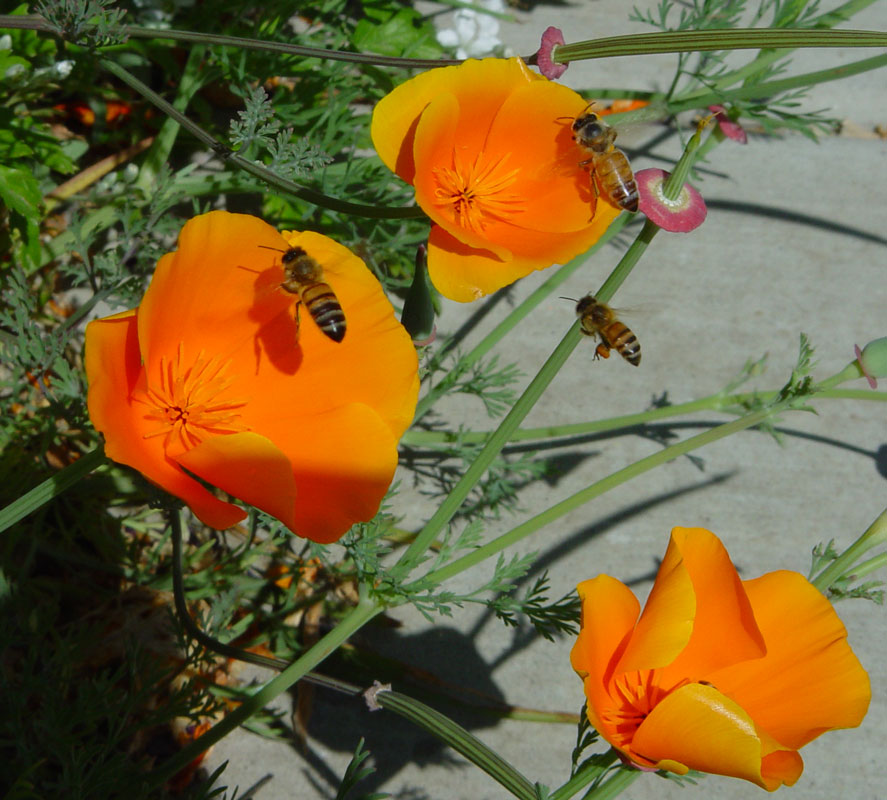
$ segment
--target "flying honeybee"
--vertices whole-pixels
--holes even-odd
[[[615,311],[589,294],[577,301],[576,312],[579,319],[582,333],[589,336],[597,336],[601,340],[596,349],[596,355],[605,358],[609,358],[610,348],[614,349],[630,364],[638,366],[641,360],[641,348],[638,339],[628,327],[616,318]]]
[[[281,259],[285,277],[281,285],[284,290],[299,297],[299,304],[304,304],[319,329],[328,337],[336,342],[342,342],[346,331],[346,319],[339,301],[330,285],[323,280],[323,270],[320,264],[301,247],[292,247],[284,251]],[[298,324],[299,317],[297,304],[296,319]],[[278,249],[260,245],[265,249]]]
[[[633,172],[626,155],[613,144],[617,135],[615,130],[603,122],[595,112],[591,111],[590,106],[572,122],[573,140],[588,154],[588,158],[580,162],[580,166],[590,166],[590,178],[596,195],[602,194],[615,205],[627,211],[634,212],[638,211],[638,191]]]

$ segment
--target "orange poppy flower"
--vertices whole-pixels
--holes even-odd
[[[571,655],[572,666],[584,680],[589,722],[635,766],[684,774],[690,769],[746,779],[770,791],[796,782],[804,768],[798,749],[827,730],[860,725],[871,698],[868,676],[849,647],[846,630],[827,599],[800,574],[780,570],[752,580],[741,581],[722,543],[708,530],[676,528],[643,612],[630,589],[605,574],[578,586],[582,604],[582,628]]]
[[[621,210],[603,200],[596,202],[587,169],[579,164],[586,157],[573,141],[571,123],[588,104],[575,92],[528,70],[520,58],[469,60],[458,66],[432,69],[400,85],[378,103],[374,111],[371,130],[374,144],[383,163],[416,188],[416,201],[433,222],[429,237],[428,268],[432,282],[443,295],[463,303],[478,299],[536,270],[569,260],[594,244]]]
[[[202,480],[276,517],[295,533],[318,542],[334,542],[354,523],[374,516],[395,472],[397,441],[413,418],[418,390],[417,357],[408,334],[397,321],[379,283],[359,258],[327,237],[311,232],[279,232],[256,217],[216,211],[191,219],[180,232],[178,250],[162,257],[140,307],[90,323],[85,334],[89,415],[105,438],[108,457],[138,469],[150,480],[186,502],[203,523],[222,530],[245,518],[246,512],[203,488]],[[341,343],[328,339],[301,305],[296,315],[297,296],[283,290],[282,253],[291,246],[300,246],[323,266],[324,278],[336,294],[347,320],[347,334]]]

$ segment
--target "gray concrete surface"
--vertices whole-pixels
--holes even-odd
[[[758,387],[781,386],[795,361],[799,331],[808,332],[817,348],[817,377],[832,374],[852,358],[852,346],[886,334],[885,314],[887,253],[887,141],[865,135],[839,136],[814,143],[794,134],[780,139],[752,136],[746,147],[727,142],[716,151],[701,188],[710,208],[706,224],[688,236],[661,234],[615,298],[617,306],[635,309],[629,321],[643,344],[643,364],[636,370],[617,358],[594,363],[591,346],[579,348],[525,423],[530,426],[576,422],[641,410],[665,390],[673,403],[715,393],[750,359],[769,352],[769,368]],[[618,577],[645,596],[672,525],[704,525],[720,535],[745,578],[783,567],[807,573],[812,545],[832,538],[846,546],[878,515],[887,500],[887,412],[877,403],[820,400],[818,416],[796,413],[783,418],[783,446],[761,433],[747,432],[703,449],[704,471],[683,458],[615,490],[522,543],[519,552],[537,551],[557,594],[602,571]],[[481,799],[507,796],[494,782],[427,736],[384,712],[371,715],[359,704],[319,693],[314,704],[307,757],[300,749],[240,731],[217,746],[209,760],[210,769],[229,760],[223,783],[242,792],[265,776],[273,776],[255,795],[259,798],[328,798],[359,737],[365,736],[379,772],[361,788],[387,791],[399,798]],[[402,628],[375,636],[383,650],[456,684],[481,689],[517,706],[576,712],[582,703],[582,685],[569,666],[570,638],[547,643],[469,608],[432,626],[409,608],[391,612]],[[884,746],[887,739],[887,641],[884,609],[857,600],[838,604],[853,646],[871,676],[874,700],[860,729],[827,734],[802,751],[807,769],[790,796],[810,800],[840,797],[867,800],[887,798]],[[534,483],[522,494],[523,510],[489,525],[492,536],[627,463],[657,450],[659,445],[638,436],[624,436],[545,451],[566,469],[559,479]],[[581,0],[557,5],[540,4],[501,29],[501,38],[519,54],[535,51],[541,31],[551,23],[565,30],[567,41],[643,30],[627,21],[632,4],[623,0]],[[475,733],[534,780],[555,787],[567,778],[575,728],[508,721],[475,727]],[[858,134],[887,123],[884,71],[815,87],[804,108],[828,108]],[[542,304],[499,351],[503,359],[517,361],[529,381],[572,322],[572,306],[555,297]],[[572,86],[654,87],[669,79],[675,56],[659,56],[574,64],[563,79]],[[635,800],[714,797],[732,800],[761,797],[761,789],[739,781],[712,777],[684,790],[651,775],[642,777],[623,796]],[[679,155],[679,140],[657,128],[626,133],[620,140],[634,153],[653,140],[656,144],[632,158],[635,169],[658,165]],[[575,297],[598,287],[622,253],[614,245],[600,253],[558,293]],[[547,276],[543,272],[525,280],[483,317],[467,338],[469,347]],[[872,51],[813,51],[797,53],[793,73],[848,63]],[[490,428],[479,404],[466,398],[441,404],[446,420],[470,428]],[[449,333],[486,307],[446,303],[439,329]],[[887,30],[887,3],[878,2],[854,19],[850,27]],[[407,485],[396,506],[408,527],[421,521],[420,496]],[[453,580],[454,591],[472,588],[490,572],[486,566]],[[694,433],[719,416],[700,413],[682,435]]]

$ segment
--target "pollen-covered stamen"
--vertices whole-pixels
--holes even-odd
[[[216,356],[207,359],[203,350],[192,363],[186,361],[184,345],[180,344],[174,359],[161,356],[158,382],[147,387],[143,397],[133,399],[150,406],[145,418],[155,423],[157,428],[145,434],[144,439],[164,435],[164,447],[179,452],[190,449],[201,443],[206,436],[236,433],[250,429],[238,420],[241,416],[239,409],[247,404],[248,400],[225,397],[235,378],[224,375],[229,363]]]
[[[433,172],[438,184],[435,194],[439,204],[452,206],[456,220],[462,227],[477,232],[482,231],[490,219],[505,220],[523,210],[525,203],[517,193],[506,191],[517,178],[519,168],[506,170],[504,165],[508,154],[494,160],[486,160],[484,153],[479,153],[472,163],[462,164],[458,157],[454,157],[454,168],[435,168]]]

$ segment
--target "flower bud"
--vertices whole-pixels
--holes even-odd
[[[873,389],[877,387],[876,378],[887,378],[887,336],[869,342],[861,351],[857,345],[855,351],[859,365],[864,375]]]

